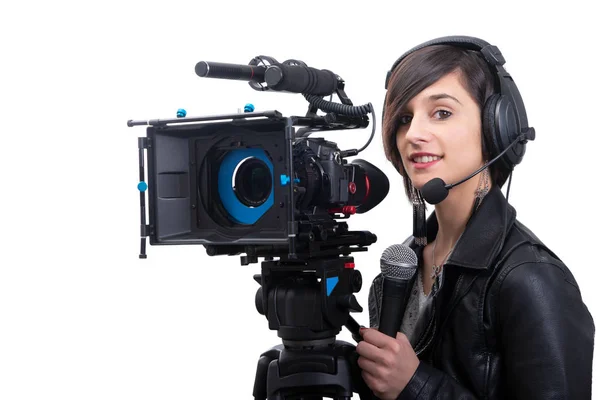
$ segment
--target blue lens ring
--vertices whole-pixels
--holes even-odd
[[[240,149],[229,152],[223,159],[218,174],[218,190],[223,206],[233,221],[240,224],[251,225],[257,222],[264,214],[267,210],[271,208],[274,202],[274,191],[273,166],[270,160],[262,149]],[[240,202],[235,193],[232,186],[232,181],[235,170],[239,163],[246,158],[255,158],[264,162],[268,167],[271,174],[272,184],[272,188],[268,198],[263,204],[255,208],[249,207]]]

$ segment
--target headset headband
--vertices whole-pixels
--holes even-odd
[[[495,92],[507,96],[514,105],[521,129],[528,128],[528,123],[524,104],[518,89],[509,73],[504,69],[505,59],[498,47],[476,37],[464,36],[446,36],[427,41],[409,50],[399,57],[387,73],[385,84],[385,89],[387,90],[390,77],[397,66],[408,55],[420,49],[433,45],[450,45],[466,49],[480,52],[493,73],[495,78]]]

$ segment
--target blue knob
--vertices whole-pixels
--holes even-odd
[[[187,113],[185,109],[178,109],[177,112],[177,118],[181,118],[185,117]]]
[[[137,187],[140,192],[146,191],[148,187],[148,185],[144,182],[142,181],[138,183]]]
[[[249,103],[244,106],[244,112],[253,112],[255,109],[254,105],[250,103]]]
[[[290,177],[284,174],[283,174],[281,175],[280,176],[280,182],[282,186],[286,186],[290,181],[291,180]],[[295,178],[294,181],[294,183],[299,183],[300,181],[300,179],[299,178]]]

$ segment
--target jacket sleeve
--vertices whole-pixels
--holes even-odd
[[[592,369],[592,362],[595,327],[592,317],[584,303],[574,278],[566,266],[559,262],[527,262],[507,270],[495,299],[498,340],[497,346],[504,360],[507,392],[507,397],[514,399],[542,400],[563,399],[591,399]]]
[[[574,278],[564,264],[548,262],[527,262],[506,270],[498,279],[499,285],[492,301],[496,304],[497,346],[503,360],[506,393],[504,397],[517,400],[591,399],[592,379],[592,363],[595,328],[592,317],[584,303]],[[478,399],[478,397],[447,374],[422,361],[398,400]]]
[[[425,362],[421,361],[415,373],[405,388],[400,394],[397,400],[443,400],[474,400],[478,399],[475,395],[447,374],[431,366]]]

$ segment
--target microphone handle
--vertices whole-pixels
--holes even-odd
[[[382,296],[382,302],[379,326],[379,331],[391,337],[395,338],[400,329],[403,317],[405,311],[407,294],[410,290],[409,284],[412,280],[384,277],[383,281]]]

